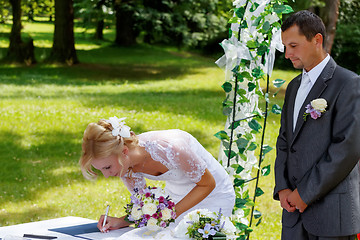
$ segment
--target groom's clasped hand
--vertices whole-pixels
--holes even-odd
[[[294,191],[293,191],[289,189],[285,189],[281,191],[279,191],[279,196],[282,209],[283,208],[289,212],[293,212],[297,210],[302,213],[303,212],[304,212],[307,207],[307,205],[301,198],[296,188]]]

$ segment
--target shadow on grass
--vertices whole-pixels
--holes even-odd
[[[148,47],[128,48],[110,47],[111,46],[97,49],[77,52],[81,63],[70,67],[62,65],[52,65],[41,63],[29,67],[17,65],[0,65],[0,83],[6,84],[27,85],[32,84],[79,85],[90,85],[105,81],[114,81],[120,83],[127,81],[134,82],[140,82],[146,80],[153,80],[176,79],[187,74],[193,74],[199,71],[198,69],[204,67],[214,66],[212,60],[205,61],[187,56],[183,56],[157,48],[155,49]],[[38,55],[48,55],[50,50],[48,49],[38,49]],[[3,53],[6,49],[0,49]]]
[[[42,143],[28,148],[21,146],[21,136],[8,131],[4,131],[0,132],[0,163],[1,167],[0,182],[0,200],[1,204],[12,203],[18,203],[23,201],[30,202],[35,202],[39,199],[41,194],[51,189],[83,182],[87,181],[82,175],[78,164],[78,160],[81,154],[81,144],[73,138],[80,140],[84,129],[80,129],[78,133],[58,132],[33,133],[43,139]],[[5,212],[0,212],[0,219],[6,220],[17,219],[14,215],[10,216]],[[41,214],[49,215],[48,209],[37,209],[33,211],[32,215]],[[200,131],[189,132],[199,139],[206,139],[206,136]],[[145,131],[141,125],[135,125],[131,128],[136,132],[140,133]],[[207,147],[210,142],[205,142],[204,146]],[[53,210],[53,212],[57,212],[56,206]],[[17,213],[23,215],[31,213],[29,213]],[[0,224],[5,223],[0,220]],[[62,171],[69,168],[70,170]]]

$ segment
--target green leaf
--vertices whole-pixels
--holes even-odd
[[[247,200],[246,199],[236,198],[235,202],[235,206],[238,208],[244,208],[244,207],[247,202]]]
[[[272,147],[268,145],[264,145],[263,148],[263,152],[262,150],[263,157],[265,155],[273,149]]]
[[[238,18],[242,19],[244,17],[245,9],[246,8],[243,7],[236,9],[235,13]]]
[[[257,46],[257,42],[255,40],[251,40],[247,42],[247,47],[250,48],[256,48]]]
[[[281,114],[282,110],[280,106],[276,104],[275,103],[272,107],[271,112],[275,114]]]
[[[247,201],[245,205],[249,207],[253,207],[255,204],[252,200],[248,199],[247,200]]]
[[[230,159],[236,156],[236,153],[235,152],[231,150],[230,157]],[[229,150],[224,150],[225,155],[228,157],[229,157]]]
[[[286,14],[290,13],[294,11],[291,6],[287,5],[285,5],[285,7],[286,9],[281,13]]]
[[[248,91],[250,92],[254,90],[256,88],[256,84],[255,84],[251,82],[249,82],[248,85]]]
[[[249,142],[248,140],[243,138],[240,138],[236,140],[236,143],[240,153],[244,153],[245,149],[246,149],[247,145]]]
[[[262,128],[260,124],[254,119],[252,119],[252,120],[248,122],[248,126],[252,129],[257,132],[260,132],[258,131]]]
[[[229,129],[234,128],[232,129],[236,129],[239,125],[240,127],[240,121],[237,121],[233,122],[231,125],[230,123]]]
[[[258,8],[259,4],[255,2],[254,2],[251,7],[250,10],[250,12],[253,12]]]
[[[269,31],[271,26],[269,22],[267,20],[263,25],[263,29],[266,33],[267,32]]]
[[[262,76],[263,74],[264,76],[264,74],[260,67],[256,67],[258,68],[254,68],[252,71],[252,76],[256,78],[258,78]]]
[[[258,222],[257,222],[255,226],[257,226],[261,223],[262,219],[261,217]]]
[[[238,93],[242,98],[245,94],[246,96],[246,92],[247,93],[245,89],[240,89],[239,88]]]
[[[257,219],[261,217],[262,215],[262,213],[260,211],[256,210],[255,209],[253,214],[255,219]]]
[[[268,50],[268,47],[266,45],[262,45],[258,48],[257,53],[257,55],[260,56],[264,55]]]
[[[237,23],[239,19],[238,17],[234,17],[230,18],[231,19],[227,22],[230,23]]]
[[[273,81],[273,85],[277,88],[280,88],[286,81],[281,79],[277,79]]]
[[[232,89],[232,84],[228,82],[225,82],[222,86],[222,87],[226,93],[230,92]]]
[[[214,136],[221,140],[225,139],[228,140],[229,140],[229,137],[225,131],[220,131],[218,132],[217,132]]]
[[[262,176],[268,176],[269,175],[271,170],[269,169],[271,169],[271,165],[268,165],[264,167],[261,169],[261,172]]]
[[[239,165],[236,170],[237,175],[238,174],[244,170],[244,167],[240,166],[242,165]]]
[[[280,5],[276,3],[275,5],[274,3],[274,11],[278,14],[284,13],[282,12],[286,10],[286,9],[285,5]]]
[[[242,21],[240,25],[240,28],[243,29],[248,28],[248,26],[247,21]]]
[[[250,151],[254,151],[257,147],[256,143],[255,142],[251,142],[247,150]]]
[[[245,180],[236,178],[234,180],[234,185],[237,186],[242,186],[245,182]]]
[[[258,187],[259,188],[256,188],[255,192],[255,196],[258,197],[264,194],[263,190],[262,189]]]
[[[249,79],[247,80],[252,80],[252,77],[250,73],[245,71],[243,72],[241,72],[241,74],[243,77]]]
[[[240,222],[236,222],[235,224],[236,228],[240,230],[241,231],[246,229],[249,227],[247,225]]]

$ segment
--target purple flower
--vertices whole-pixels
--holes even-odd
[[[202,234],[203,236],[201,237],[206,238],[208,238],[209,235],[215,235],[216,233],[217,232],[213,229],[212,228],[211,224],[207,223],[206,222],[204,229],[198,229],[198,232]]]
[[[174,220],[176,217],[177,216],[175,211],[173,211],[172,210],[171,215]]]
[[[166,208],[166,205],[164,203],[160,203],[158,206],[159,209],[162,210]]]
[[[316,119],[321,116],[321,112],[320,112],[316,110],[312,110],[310,113],[311,118]]]
[[[141,204],[141,200],[136,197],[133,195],[130,197],[132,203],[137,204],[135,205],[140,205]]]
[[[163,221],[161,221],[160,226],[164,228],[167,227],[167,223]]]
[[[160,196],[158,200],[159,200],[159,203],[164,203],[165,199],[163,196]]]

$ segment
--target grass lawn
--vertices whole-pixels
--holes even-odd
[[[177,128],[190,132],[216,157],[220,142],[213,135],[224,127],[225,121],[221,106],[225,95],[221,87],[224,79],[224,72],[213,63],[217,59],[208,58],[170,48],[140,45],[129,48],[112,47],[113,29],[106,30],[105,35],[108,41],[94,42],[77,27],[76,32],[76,47],[80,64],[71,67],[40,64],[29,67],[10,65],[0,65],[0,163],[1,167],[0,182],[0,226],[4,226],[72,215],[96,220],[105,210],[107,204],[111,205],[110,216],[120,216],[124,213],[123,206],[129,201],[129,194],[119,179],[106,179],[101,177],[95,182],[86,181],[82,176],[78,164],[81,151],[82,134],[88,123],[113,116],[127,117],[127,122],[135,133],[153,130]],[[272,200],[272,191],[274,183],[273,174],[260,180],[260,186],[266,193],[256,201],[257,208],[263,213],[263,221],[253,232],[250,239],[280,239],[280,216],[281,210],[278,203]],[[52,44],[52,25],[43,23],[24,23],[24,32],[30,34],[34,39],[36,59],[41,62],[49,52]],[[274,148],[279,126],[279,116],[270,115],[266,133],[266,143]],[[10,25],[0,25],[0,57],[6,54]],[[290,79],[298,73],[274,70],[272,78]],[[275,151],[268,154],[264,164],[274,163]],[[282,91],[271,102],[281,105],[284,92]]]

